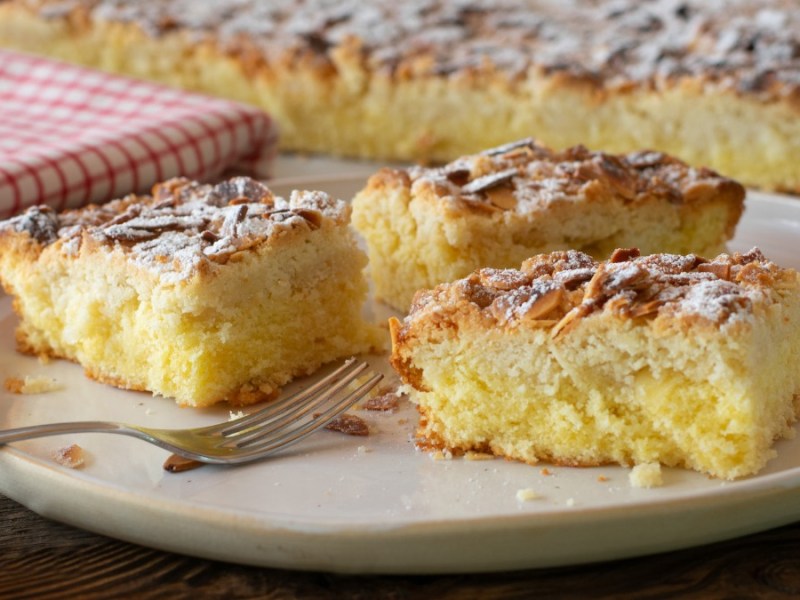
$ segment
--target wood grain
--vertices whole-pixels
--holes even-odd
[[[248,567],[175,555],[106,538],[45,519],[0,494],[0,599],[144,598],[196,599],[208,597],[241,598],[431,599],[482,598],[493,600],[537,597],[647,599],[682,597],[691,599],[766,598],[800,598],[800,523],[731,541],[661,555],[590,565],[491,574],[432,576],[346,576]]]

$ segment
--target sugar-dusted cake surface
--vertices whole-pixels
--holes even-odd
[[[484,0],[453,2],[444,0],[362,1],[154,0],[0,0],[0,44],[257,104],[269,111],[281,123],[283,148],[385,159],[445,161],[533,133],[558,150],[580,143],[618,153],[651,147],[677,156],[695,166],[708,166],[751,185],[800,192],[800,177],[794,157],[800,154],[800,14],[794,0],[732,0],[723,3],[700,0]]]
[[[581,145],[558,153],[529,138],[461,158],[439,168],[384,169],[372,176],[353,202],[353,223],[366,240],[376,296],[399,310],[407,310],[415,291],[459,278],[481,267],[512,268],[534,254],[563,249],[578,249],[602,258],[618,247],[639,247],[644,252],[717,254],[732,236],[743,209],[744,189],[736,182],[707,169],[694,169],[664,153],[643,151],[620,155],[590,151]]]
[[[310,373],[324,363],[380,346],[379,330],[361,317],[368,287],[362,272],[366,259],[348,228],[349,206],[321,192],[295,191],[288,200],[274,196],[267,187],[250,178],[236,178],[211,186],[177,178],[155,186],[151,196],[130,196],[107,204],[59,213],[39,206],[0,224],[0,281],[13,299],[20,321],[17,331],[18,348],[25,352],[71,359],[81,364],[90,377],[128,389],[148,391],[173,398],[181,405],[204,406],[223,401],[244,405],[271,397],[294,376]]]
[[[800,277],[796,271],[776,266],[755,249],[745,254],[720,255],[710,261],[694,255],[640,255],[634,250],[616,250],[608,262],[599,263],[579,251],[558,252],[532,257],[518,269],[482,269],[465,278],[418,294],[406,320],[391,322],[393,340],[392,363],[406,383],[421,414],[419,434],[427,446],[454,451],[480,450],[532,463],[542,460],[572,466],[657,463],[694,469],[729,480],[758,472],[774,454],[773,441],[794,435],[793,425],[800,413]]]

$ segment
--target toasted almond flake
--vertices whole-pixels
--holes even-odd
[[[609,259],[609,262],[614,263],[624,262],[629,260],[640,256],[640,252],[638,248],[616,248],[612,253]]]
[[[174,454],[172,454],[167,458],[163,464],[163,470],[173,473],[181,472],[195,469],[205,465],[205,463],[196,460],[190,459]]]
[[[392,411],[398,408],[400,399],[395,391],[391,391],[369,399],[364,402],[361,407],[363,410],[374,411]]]
[[[512,189],[503,186],[491,189],[486,192],[488,201],[494,205],[505,210],[514,210],[517,206],[517,201]]]
[[[708,262],[710,263],[702,263],[696,267],[696,271],[711,273],[720,279],[726,280],[730,280],[731,272],[731,265],[728,263]]]
[[[343,433],[347,435],[360,436],[369,436],[369,428],[366,422],[358,416],[346,414],[342,414],[330,421],[325,427],[326,429]],[[320,414],[314,414],[315,418]]]

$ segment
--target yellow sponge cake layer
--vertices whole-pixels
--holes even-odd
[[[212,187],[178,179],[155,186],[152,197],[129,197],[106,204],[58,214],[38,206],[0,225],[0,280],[11,295],[21,319],[16,338],[21,351],[67,358],[82,364],[90,377],[128,389],[143,390],[175,398],[180,405],[203,406],[222,401],[242,405],[269,398],[294,376],[310,373],[324,363],[379,346],[379,331],[361,318],[368,287],[362,273],[366,260],[348,229],[349,207],[321,192],[294,192],[288,200],[274,196],[265,186],[246,178],[235,178]]]
[[[537,256],[525,262],[520,270],[481,269],[464,279],[419,294],[405,322],[393,321],[393,364],[407,384],[421,414],[419,433],[429,446],[460,452],[476,450],[533,463],[542,460],[570,466],[659,463],[690,468],[729,480],[758,472],[774,454],[773,440],[794,435],[792,425],[800,414],[800,277],[795,271],[779,268],[754,250],[746,254],[721,255],[710,261],[693,255],[654,255],[641,257],[634,251],[616,251],[609,262],[597,263],[587,255],[572,251]]]
[[[407,310],[415,291],[462,277],[481,267],[512,268],[534,254],[563,249],[577,249],[598,256],[607,256],[616,247],[639,247],[644,252],[661,252],[715,254],[723,250],[742,213],[744,190],[741,185],[706,169],[693,169],[678,160],[657,152],[638,152],[622,155],[592,152],[581,146],[557,153],[528,138],[459,159],[439,168],[384,169],[373,176],[353,201],[353,223],[366,240],[376,296],[399,310]]]

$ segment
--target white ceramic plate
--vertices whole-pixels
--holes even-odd
[[[406,404],[394,415],[360,412],[374,431],[367,439],[320,432],[279,459],[235,468],[209,467],[174,475],[161,470],[168,453],[137,440],[102,434],[73,435],[29,441],[0,449],[0,491],[43,515],[118,538],[171,551],[241,563],[277,567],[365,573],[423,573],[500,570],[579,563],[652,553],[720,540],[784,524],[800,518],[800,438],[777,443],[778,455],[759,476],[728,483],[683,470],[666,470],[664,487],[638,490],[628,484],[628,469],[607,467],[587,469],[551,467],[549,476],[536,467],[504,461],[437,460],[413,447],[412,437],[417,415]],[[114,389],[85,379],[80,368],[60,360],[46,365],[14,352],[13,331],[16,322],[7,296],[0,299],[0,377],[47,374],[64,385],[60,391],[34,396],[18,396],[0,390],[0,427],[12,427],[44,422],[91,419],[117,420],[159,427],[188,427],[228,419],[226,408],[198,411],[177,408],[171,401]],[[800,200],[753,193],[732,249],[741,250],[758,244],[774,261],[800,268]],[[287,184],[319,188],[346,197],[363,184],[367,169],[351,177],[324,177]],[[84,469],[70,470],[53,463],[50,453],[73,441],[81,445],[91,457]],[[533,489],[540,497],[526,502],[516,499],[520,489]],[[385,369],[385,357],[374,357],[373,363]]]

